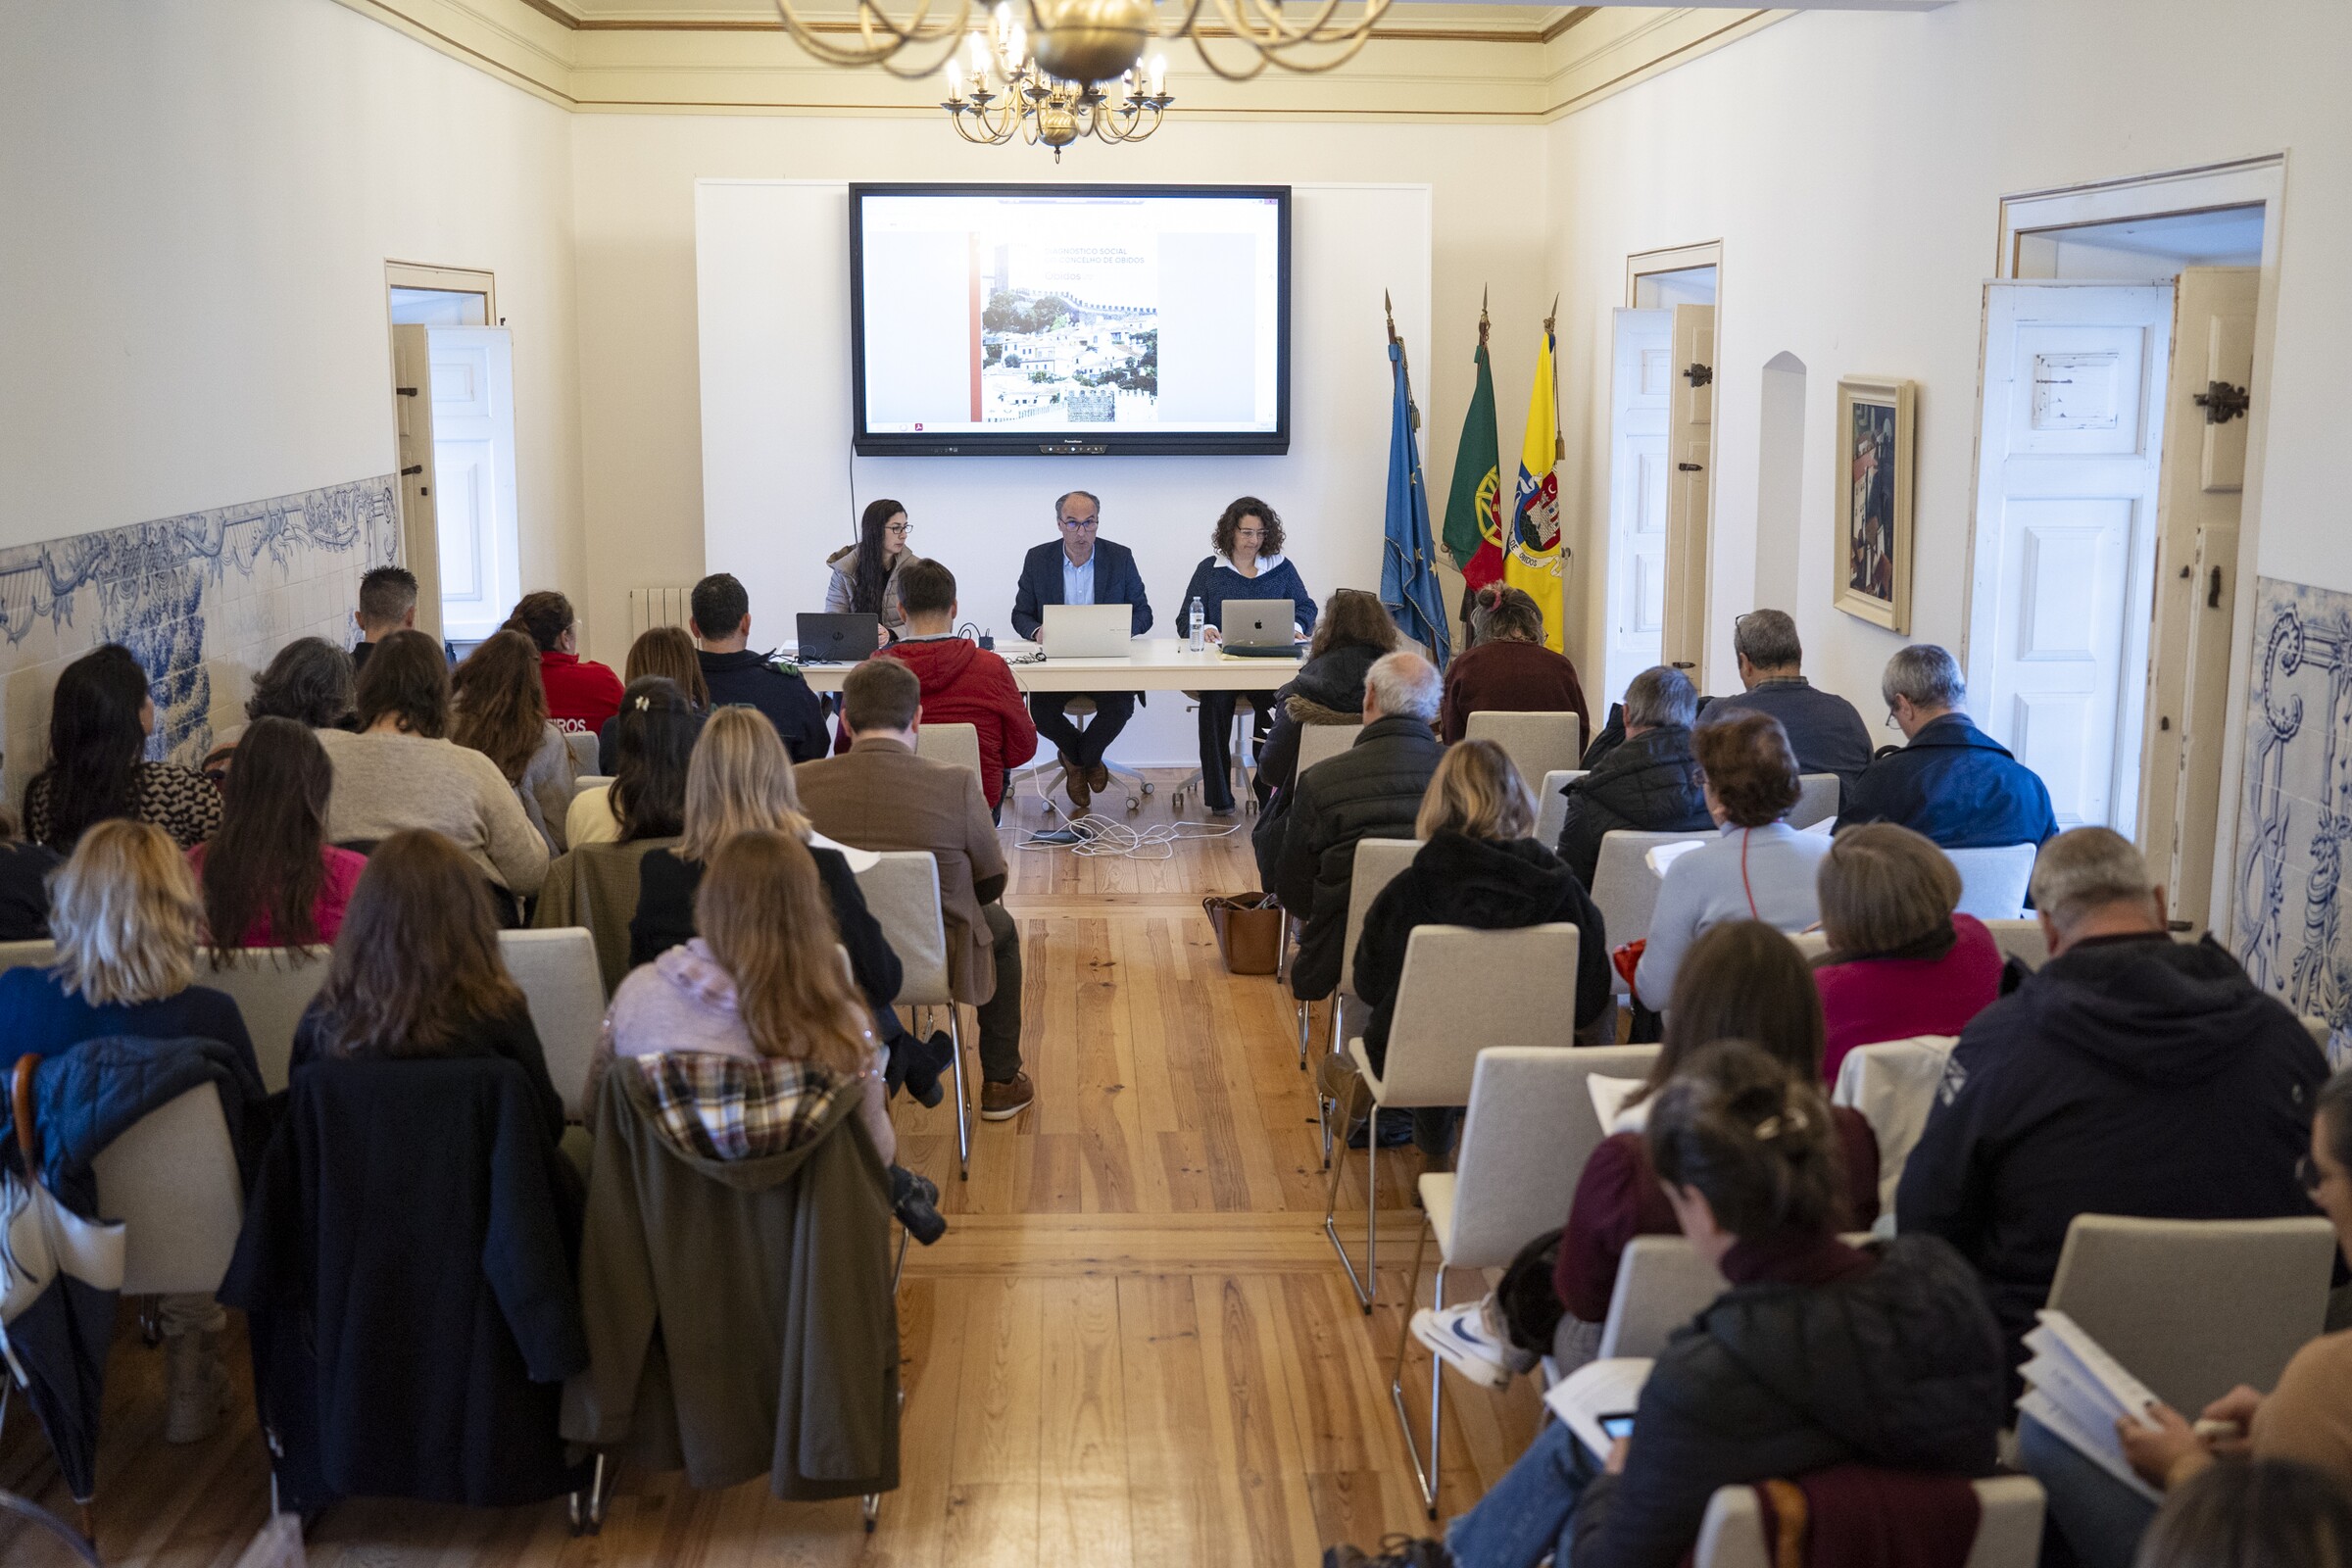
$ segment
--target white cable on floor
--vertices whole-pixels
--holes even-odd
[[[1027,776],[1041,805],[1053,809],[1065,824],[1051,835],[1033,833],[1016,845],[1023,850],[1067,850],[1079,857],[1109,857],[1156,860],[1173,858],[1175,845],[1182,840],[1228,836],[1244,824],[1239,820],[1220,828],[1203,823],[1180,821],[1141,828],[1095,812],[1073,819],[1054,804],[1045,790],[1042,767],[1029,769]],[[1080,836],[1074,841],[1059,836],[1072,830]]]

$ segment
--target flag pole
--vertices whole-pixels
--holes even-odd
[[[1409,356],[1394,322],[1393,304],[1389,291],[1384,288],[1384,314],[1386,318],[1388,341],[1398,350],[1400,370],[1404,379],[1410,427],[1416,432],[1422,424],[1417,404],[1410,389]]]
[[[1553,304],[1544,322],[1546,338],[1552,349],[1552,380],[1553,419],[1555,430],[1555,466],[1565,458],[1564,427],[1560,421],[1557,372],[1558,355],[1555,326],[1558,301],[1556,292]],[[1563,544],[1563,557],[1567,554]]]

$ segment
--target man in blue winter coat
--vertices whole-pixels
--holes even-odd
[[[1915,830],[1948,850],[2044,843],[2058,832],[2048,791],[2038,776],[1972,723],[1962,708],[1967,692],[1956,661],[1940,646],[1919,644],[1900,649],[1887,662],[1882,678],[1882,697],[1909,744],[1878,758],[1846,789],[1838,827],[1886,820]]]

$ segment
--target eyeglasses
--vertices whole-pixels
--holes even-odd
[[[1262,539],[1265,535],[1265,530],[1261,528],[1243,527],[1236,530],[1237,538],[1253,539]]]
[[[886,524],[886,533],[904,537],[911,532],[911,525],[909,521],[901,520]]]
[[[1889,710],[1884,721],[1884,728],[1900,731],[1901,726],[1897,716],[1893,710]]]
[[[1080,519],[1065,518],[1058,519],[1062,527],[1084,532],[1091,532],[1099,528],[1099,517],[1091,517]]]

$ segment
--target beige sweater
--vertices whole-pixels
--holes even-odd
[[[491,878],[516,894],[536,894],[544,879],[549,858],[547,841],[532,823],[514,790],[486,756],[449,741],[403,735],[359,735],[333,731],[316,731],[335,770],[328,814],[328,836],[333,842],[376,841],[405,828],[430,828],[455,841]]]

